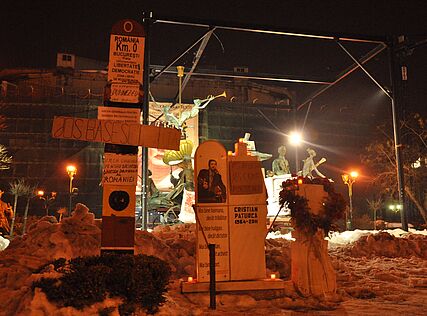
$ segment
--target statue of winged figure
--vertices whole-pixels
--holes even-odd
[[[173,125],[177,128],[182,129],[185,127],[185,122],[191,118],[197,116],[200,110],[206,108],[207,105],[213,100],[220,97],[226,97],[226,93],[225,90],[222,94],[215,96],[211,95],[204,99],[203,100],[199,99],[195,99],[193,102],[194,105],[189,109],[182,112],[178,119],[170,110],[171,106],[164,106],[162,110],[165,116],[167,122]]]

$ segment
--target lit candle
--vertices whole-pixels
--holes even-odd
[[[273,280],[276,279],[276,274],[271,274],[270,278]]]
[[[193,282],[193,277],[189,276],[188,278],[188,282],[191,282],[189,283]]]

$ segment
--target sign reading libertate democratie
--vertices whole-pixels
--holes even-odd
[[[57,138],[100,142],[123,145],[140,146],[164,149],[179,150],[179,146],[181,134],[179,130],[172,128],[167,128],[151,125],[143,125],[136,123],[129,123],[121,121],[115,121],[92,119],[69,117],[55,117],[52,126],[52,137]]]
[[[210,272],[208,244],[215,244],[215,255],[216,277],[216,281],[225,281],[230,279],[229,225],[229,220],[227,202],[228,179],[227,174],[227,156],[225,148],[219,142],[213,141],[206,141],[197,148],[195,155],[195,168],[197,176],[196,197],[196,201],[197,223],[196,227],[197,233],[197,243],[196,262],[197,278],[199,282],[205,282],[209,281]]]
[[[125,35],[110,34],[110,54],[108,74],[108,81],[113,82],[117,82],[133,84],[137,83],[141,84],[142,80],[144,56],[144,37]]]

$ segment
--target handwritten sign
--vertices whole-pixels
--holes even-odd
[[[129,122],[134,123],[140,123],[140,115],[141,111],[137,108],[109,107],[102,106],[98,106],[98,120],[108,120]]]
[[[230,194],[233,195],[258,194],[263,192],[264,181],[259,161],[232,161],[229,163],[230,181]]]
[[[172,128],[167,128],[151,125],[143,125],[135,123],[129,123],[121,121],[115,121],[92,119],[69,117],[61,117],[54,117],[52,128],[52,137],[57,138],[109,143],[123,145],[140,146],[164,149],[179,150],[179,146],[181,134],[179,130]]]
[[[139,100],[140,94],[140,85],[138,84],[114,84],[114,82],[111,86],[110,99],[110,101],[116,102],[133,103],[137,103],[141,100]]]
[[[104,156],[103,184],[112,185],[131,185],[136,186],[137,182],[138,168],[138,164],[137,155],[125,155],[110,153],[105,153]]]

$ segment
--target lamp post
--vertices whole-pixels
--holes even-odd
[[[348,230],[352,230],[353,212],[352,195],[353,195],[352,191],[353,184],[358,176],[358,174],[355,170],[349,173],[351,174],[343,174],[342,177],[343,182],[348,186],[349,204],[349,213],[347,217],[346,218],[346,229]]]
[[[46,212],[46,216],[50,215],[49,214],[49,208],[54,200],[56,199],[57,193],[58,192],[51,192],[51,194],[47,196],[45,196],[45,192],[42,190],[38,190],[36,193],[40,200],[43,200],[44,207]]]
[[[72,165],[68,165],[66,168],[67,173],[70,179],[69,184],[69,203],[68,216],[70,216],[71,212],[72,204],[73,186],[73,179],[77,172],[77,168],[76,167]]]
[[[300,132],[296,131],[292,131],[289,135],[289,143],[293,146],[295,147],[295,165],[296,169],[295,174],[298,174],[299,168],[298,148],[298,147],[302,142],[302,136]]]
[[[393,202],[393,203],[389,205],[389,209],[396,214],[403,211],[403,206],[400,202],[397,201]],[[394,218],[393,221],[394,223]],[[407,229],[406,231],[408,231]],[[402,228],[403,230],[403,227]]]
[[[403,208],[402,204],[398,203],[392,203],[394,204],[390,204],[389,207],[390,210],[396,212],[396,213],[402,210]]]

